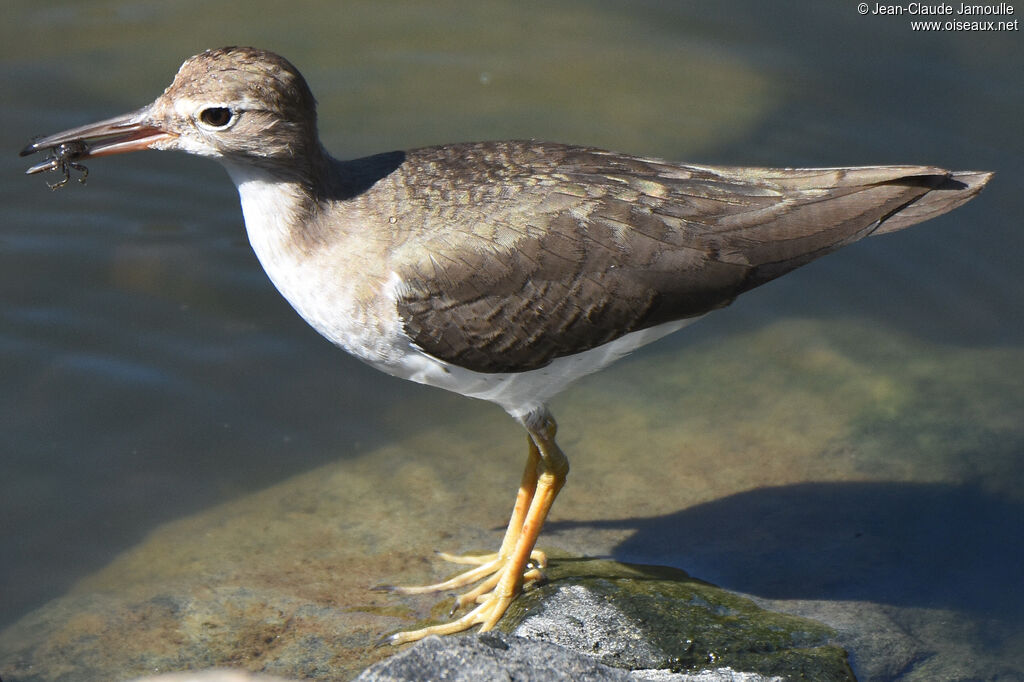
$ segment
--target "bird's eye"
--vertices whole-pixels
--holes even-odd
[[[227,126],[232,122],[234,115],[231,109],[224,107],[210,107],[202,110],[199,114],[199,121],[206,126],[219,129]]]

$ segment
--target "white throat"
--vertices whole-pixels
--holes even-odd
[[[224,165],[238,190],[246,229],[251,245],[271,279],[277,284],[275,271],[283,259],[295,250],[294,237],[294,221],[299,217],[302,201],[302,191],[298,184],[280,179],[264,169],[248,165],[241,165],[225,161]]]
[[[248,239],[262,266],[274,285],[304,319],[319,332],[335,343],[342,342],[334,321],[338,316],[337,301],[329,295],[336,283],[332,281],[330,269],[316,262],[320,254],[310,252],[307,244],[302,241],[303,227],[297,223],[305,217],[303,190],[297,183],[279,178],[263,169],[224,162],[225,167],[238,189]]]

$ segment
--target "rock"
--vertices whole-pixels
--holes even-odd
[[[356,679],[360,682],[409,682],[425,679],[468,680],[528,680],[540,682],[567,680],[678,682],[763,682],[791,679],[854,680],[843,650],[831,643],[834,632],[817,622],[762,610],[749,600],[694,579],[677,569],[622,564],[613,561],[561,559],[548,566],[548,583],[531,590],[517,600],[499,627],[503,632],[442,639],[431,637],[369,668]]]
[[[513,631],[517,636],[551,642],[566,648],[593,656],[609,664],[633,669],[663,667],[659,665],[666,657],[645,635],[638,622],[628,616],[610,600],[606,600],[584,585],[571,584],[557,587],[553,594],[535,609],[536,613],[528,614]]]
[[[442,679],[454,682],[472,682],[492,680],[520,680],[534,682],[585,680],[595,682],[631,682],[628,672],[603,665],[593,658],[553,645],[498,633],[484,634],[443,639],[432,636],[397,654],[370,667],[356,678],[356,682],[401,682],[431,679]]]
[[[592,657],[552,644],[497,632],[443,639],[432,636],[393,656],[370,667],[356,678],[356,682],[413,682],[429,679],[443,679],[452,682],[480,682],[513,680],[528,682],[781,682],[783,678],[736,672],[727,668],[691,674],[683,674],[660,670],[627,671],[602,664]]]
[[[679,570],[595,560],[554,559],[548,569],[549,581],[520,597],[500,625],[507,633],[454,637],[414,646],[369,669],[361,679],[508,679],[550,680],[573,679],[616,680],[740,680],[747,682],[799,677],[824,681],[852,679],[843,650],[831,644],[832,630],[814,621],[760,609],[749,600],[694,579]],[[142,595],[77,594],[51,603],[24,620],[21,629],[4,634],[4,682],[38,682],[54,680],[109,680],[151,671],[166,671],[198,666],[231,666],[285,677],[311,679],[348,679],[391,650],[373,648],[367,622],[364,614],[258,587],[207,587],[192,595],[193,587],[173,582],[149,585]]]
[[[629,669],[662,669],[674,672],[696,672],[724,667],[787,679],[854,680],[843,649],[834,644],[835,631],[817,622],[761,609],[750,600],[695,579],[679,569],[632,565],[609,561],[574,559],[551,562],[548,583],[529,591],[516,601],[500,627],[519,636],[550,642],[593,657],[608,665]]]

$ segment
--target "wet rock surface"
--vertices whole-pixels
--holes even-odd
[[[514,604],[501,627],[520,636],[554,643],[594,657],[606,664],[627,669],[665,669],[675,672],[698,671],[723,667],[790,679],[853,680],[844,650],[834,644],[835,631],[817,622],[760,609],[752,601],[688,576],[685,572],[665,567],[631,565],[608,561],[565,559],[551,565],[548,583],[528,592]]]
[[[407,650],[373,666],[358,677],[356,682],[409,682],[428,679],[442,679],[454,682],[471,682],[495,680],[514,680],[526,682],[677,682],[782,682],[783,678],[735,671],[729,668],[721,668],[692,674],[676,673],[666,670],[640,670],[630,671],[604,665],[593,658],[556,645],[504,634],[499,632],[443,640],[436,637],[427,638]]]
[[[833,630],[817,622],[762,610],[751,601],[715,587],[672,568],[628,565],[610,561],[562,559],[549,566],[548,583],[531,590],[516,602],[499,626],[502,632],[447,639],[430,638],[366,670],[356,679],[362,682],[408,682],[425,679],[476,680],[574,680],[617,681],[662,680],[674,682],[760,682],[770,680],[811,679],[824,682],[855,679],[846,661],[846,653],[832,642]]]
[[[502,623],[503,632],[429,640],[395,653],[391,648],[375,648],[364,618],[341,607],[320,605],[251,588],[206,588],[187,595],[187,584],[165,585],[161,592],[138,601],[91,594],[61,599],[36,612],[16,631],[3,634],[3,679],[7,682],[124,679],[125,674],[205,667],[238,667],[287,678],[335,680],[350,679],[374,658],[391,657],[359,675],[359,680],[492,679],[555,680],[761,680],[805,677],[820,680],[851,680],[843,651],[830,643],[831,629],[812,621],[762,610],[749,601],[694,579],[675,569],[626,565],[615,562],[563,558],[549,566],[549,582],[525,593]],[[208,673],[213,681],[217,675],[242,675],[236,672]]]

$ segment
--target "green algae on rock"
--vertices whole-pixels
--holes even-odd
[[[836,632],[819,622],[760,609],[752,601],[668,567],[632,565],[612,561],[562,558],[551,561],[546,583],[524,594],[511,608],[498,628],[513,634],[551,642],[586,652],[607,665],[630,669],[668,669],[674,672],[729,668],[790,679],[855,680],[844,650],[832,642]]]

